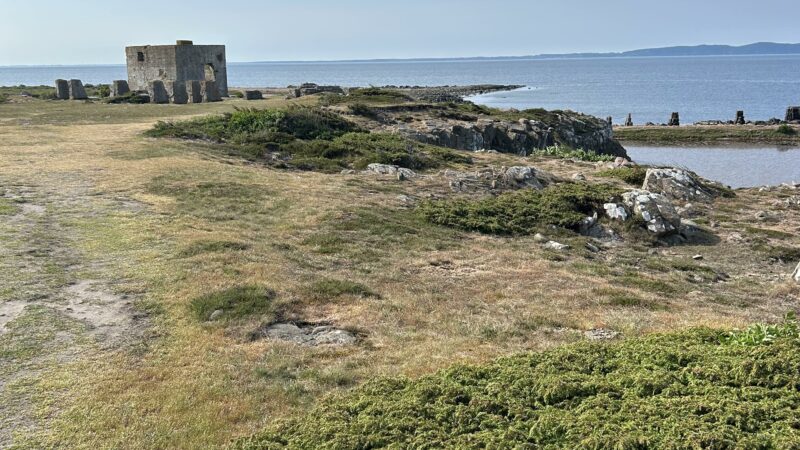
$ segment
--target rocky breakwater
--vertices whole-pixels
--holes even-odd
[[[616,156],[627,157],[625,149],[614,139],[612,127],[608,122],[594,117],[567,111],[544,112],[537,110],[528,114],[524,111],[513,114],[521,117],[516,120],[490,116],[459,114],[441,114],[437,117],[427,117],[417,121],[403,122],[385,127],[387,131],[400,134],[421,142],[455,149],[472,151],[489,150],[528,156],[539,150],[555,146],[560,146]]]

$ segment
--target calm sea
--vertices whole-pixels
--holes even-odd
[[[744,110],[748,119],[757,120],[783,116],[788,105],[800,105],[800,56],[787,56],[654,58],[541,60],[346,62],[332,63],[233,63],[229,65],[229,85],[240,87],[279,87],[307,82],[348,86],[416,85],[517,84],[527,88],[512,92],[493,93],[475,98],[477,102],[500,107],[562,109],[572,109],[602,117],[611,116],[619,123],[631,112],[636,123],[666,122],[671,112],[678,110],[684,123],[713,119],[734,119],[736,110]],[[0,67],[0,85],[31,85],[50,84],[57,78],[78,78],[87,83],[107,83],[114,79],[127,78],[124,66],[98,66]]]

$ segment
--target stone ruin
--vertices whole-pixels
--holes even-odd
[[[796,106],[795,107],[791,107],[787,108],[786,116],[784,121],[789,122],[800,121],[800,107]]]
[[[624,126],[627,127],[633,127],[634,125],[632,118],[632,114],[630,112],[627,116]]]
[[[746,124],[744,113],[744,111],[739,110],[741,111],[737,111],[736,116],[736,118],[734,122],[735,125],[742,125]]]
[[[173,103],[178,104],[208,102],[217,102],[228,96],[227,65],[226,67],[225,45],[194,45],[192,41],[177,41],[176,45],[144,46],[126,47],[126,53],[129,89],[134,91],[149,92],[152,103]]]
[[[673,112],[670,119],[668,123],[668,126],[680,126],[680,122],[679,113],[677,112]]]

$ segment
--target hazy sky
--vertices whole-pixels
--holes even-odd
[[[0,65],[47,64],[123,63],[125,45],[173,43],[177,39],[188,39],[200,43],[226,43],[229,61],[308,60],[519,55],[595,51],[617,51],[650,47],[707,43],[742,44],[760,41],[799,42],[800,0],[785,0],[405,0],[401,1],[355,0],[193,0],[189,1],[143,0],[116,2],[109,0],[0,0],[4,17],[0,29]]]

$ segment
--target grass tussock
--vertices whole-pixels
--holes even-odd
[[[231,155],[237,155],[253,160],[268,160],[282,167],[334,173],[346,169],[362,169],[371,163],[391,164],[415,170],[422,170],[457,164],[469,164],[472,159],[455,151],[412,141],[395,135],[367,133],[352,122],[336,114],[318,109],[295,107],[297,108],[260,110],[252,109],[243,109],[220,116],[212,116],[180,122],[160,122],[146,134],[150,136],[208,140],[220,144]]]
[[[521,235],[532,234],[550,225],[571,229],[577,229],[583,219],[602,209],[602,205],[621,194],[617,189],[608,185],[594,185],[583,183],[565,183],[551,186],[541,191],[527,190],[505,193],[498,196],[478,200],[454,199],[424,202],[419,207],[421,214],[430,222],[471,231],[477,231],[490,234]]]
[[[249,286],[239,286],[197,297],[191,301],[190,308],[193,315],[198,321],[208,321],[215,311],[222,311],[221,319],[227,321],[247,318],[258,315],[263,315],[274,312],[274,300],[276,296],[275,292],[262,286],[247,285]]]
[[[580,149],[573,149],[566,147],[555,146],[535,151],[535,155],[542,156],[550,156],[562,159],[572,159],[591,162],[606,162],[613,161],[616,157],[612,155],[599,154],[597,153]]]
[[[301,418],[272,426],[267,431],[236,443],[237,449],[308,448],[381,448],[385,447],[490,448],[793,448],[800,445],[800,435],[796,426],[796,412],[800,405],[800,392],[795,388],[800,382],[800,342],[794,337],[777,336],[766,345],[725,345],[721,333],[705,328],[668,335],[656,335],[615,344],[577,344],[542,353],[505,358],[483,366],[458,366],[414,381],[406,378],[381,379],[326,401]]]
[[[318,301],[324,301],[333,300],[343,296],[350,296],[366,298],[379,298],[380,296],[368,287],[360,283],[353,282],[349,280],[329,279],[324,279],[316,282],[309,286],[308,291],[310,297]]]
[[[622,167],[604,170],[598,173],[599,177],[618,179],[630,185],[641,187],[644,183],[647,172],[647,167],[635,166],[633,167]]]

